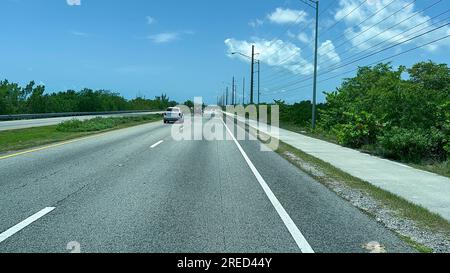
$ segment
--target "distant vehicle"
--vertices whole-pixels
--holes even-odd
[[[183,122],[184,116],[180,108],[176,107],[169,107],[164,114],[164,123],[170,123]]]
[[[214,109],[208,109],[210,110],[206,110],[203,112],[203,116],[206,118],[214,118],[216,115],[216,110]]]

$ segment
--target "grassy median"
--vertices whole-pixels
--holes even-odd
[[[96,118],[89,120],[82,121],[76,120],[72,120],[64,122],[58,125],[52,126],[39,127],[5,131],[0,132],[0,153],[16,151],[39,146],[73,139],[99,133],[138,125],[151,122],[162,120],[161,115],[147,115],[149,116],[125,117],[103,118]]]

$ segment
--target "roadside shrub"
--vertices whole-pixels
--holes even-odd
[[[445,136],[444,150],[446,151],[447,155],[447,159],[450,158],[450,100],[443,104],[440,108],[440,115],[439,115],[443,121],[443,123],[442,130]]]
[[[293,124],[298,126],[302,128],[310,128],[311,124],[312,112],[312,105],[311,101],[302,101],[298,103],[290,104],[286,104],[285,101],[280,100],[276,100],[275,104],[279,106],[280,112],[280,122],[289,124]],[[325,108],[325,104],[317,104],[317,119],[320,119],[321,111]]]
[[[447,158],[450,158],[450,142],[447,137],[446,143],[444,147],[444,148],[447,153]]]
[[[79,120],[75,119],[67,121],[61,123],[57,126],[57,130],[63,132],[73,132],[79,130],[79,128],[81,128],[83,122]]]
[[[381,64],[371,67],[360,67],[355,77],[346,79],[335,91],[326,93],[326,107],[322,110],[319,125],[322,129],[336,135],[339,144],[353,148],[363,149],[368,152],[404,161],[421,162],[429,162],[434,161],[445,162],[450,157],[450,68],[445,64],[437,64],[430,61],[417,63],[408,69],[402,65],[397,69],[393,69],[389,63]]]
[[[355,148],[360,148],[365,145],[369,145],[376,142],[377,135],[379,128],[378,122],[374,116],[364,111],[358,114],[356,113],[345,112],[344,115],[346,120],[347,120],[345,124],[339,124],[333,127],[333,130],[336,135],[339,144],[350,147]]]
[[[104,118],[98,117],[93,119],[82,121],[75,119],[67,121],[62,123],[57,126],[57,130],[63,132],[89,132],[100,131],[108,129],[114,128],[123,124],[130,123],[136,123],[154,119],[154,116],[139,116],[135,117],[131,117],[109,118]]]
[[[436,129],[427,130],[419,129],[409,129],[394,127],[389,130],[379,137],[379,145],[384,156],[395,159],[411,162],[419,163],[425,160],[433,160],[444,161],[447,157],[444,147],[446,142],[445,135],[440,131]]]

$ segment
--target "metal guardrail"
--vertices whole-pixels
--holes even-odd
[[[105,115],[113,115],[141,113],[152,113],[157,114],[164,113],[161,111],[156,111],[154,112],[150,110],[140,110],[138,111],[123,111],[101,112],[80,112],[60,113],[56,113],[34,114],[30,114],[8,115],[0,115],[0,121],[20,120],[29,119],[53,118],[64,117],[90,116],[94,116],[96,115],[100,116]]]

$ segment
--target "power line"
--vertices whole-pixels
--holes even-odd
[[[304,14],[302,13],[300,13],[296,19],[293,24],[297,24],[301,21],[300,20]],[[281,40],[277,37],[274,37],[276,38],[272,40],[268,47],[270,48],[271,47],[279,40]],[[292,28],[288,28],[284,33],[289,32],[291,29]],[[277,53],[284,47],[282,47],[278,49],[275,53]],[[301,32],[306,29],[306,25],[302,30]],[[305,3],[303,0],[301,0],[301,1]]]
[[[332,0],[330,4],[324,9],[320,12],[319,16],[320,16],[324,13],[335,4],[337,0]]]
[[[395,0],[392,1],[379,10],[370,16],[364,19],[358,26],[370,19],[376,15],[380,12],[385,9],[392,4]],[[276,65],[280,65],[285,63],[292,58],[298,54],[296,53],[294,53],[289,56],[281,61]],[[361,7],[366,1],[364,2],[362,2],[358,7],[354,9],[348,14],[341,19],[341,21],[344,19],[352,13]],[[331,51],[328,51],[323,54],[329,53]],[[414,0],[411,4],[415,2],[418,0]],[[342,35],[338,37],[346,36],[345,35],[345,34]],[[408,6],[409,5],[402,7],[402,9]],[[397,11],[398,12],[401,10]],[[323,33],[322,34],[323,36]],[[269,79],[270,81],[270,78]]]
[[[268,47],[270,48],[274,43],[278,41],[283,41],[277,37],[274,38],[271,43]],[[273,53],[272,53],[273,55],[279,52],[284,48],[287,46],[285,45],[280,47]],[[302,33],[308,26],[309,25],[305,25],[299,32],[300,33]],[[301,13],[296,21],[297,24],[298,22],[298,21],[302,15]],[[288,28],[286,32],[289,32],[291,29],[292,28]],[[301,0],[303,2],[306,4],[308,4],[305,1]]]
[[[415,3],[418,0],[414,0],[414,1],[408,4],[400,9],[389,16],[381,20],[375,24],[361,32],[358,33],[358,34],[344,42],[335,47],[334,50],[338,48],[360,36],[373,28],[391,17],[401,11],[405,8]],[[436,5],[441,2],[442,2],[442,0],[438,0],[438,1],[427,7],[421,10],[414,13],[410,16],[406,18],[392,26],[386,29],[375,36],[372,37],[365,41],[365,42],[374,38],[401,24],[423,12]],[[332,51],[328,51],[323,54],[325,54],[330,52]]]
[[[365,0],[362,2],[356,7],[347,14],[340,19],[336,22],[330,27],[323,31],[322,30],[322,35],[328,32],[329,31],[341,22],[347,17],[364,5],[368,0]]]
[[[399,40],[405,37],[400,36],[406,33],[417,27],[426,23],[433,20],[433,18],[436,18],[444,14],[449,12],[450,10],[448,10],[426,21],[398,34],[396,34],[390,38],[386,40],[381,41],[381,42],[370,47],[364,50],[359,52],[358,55],[362,54],[361,53],[369,51],[369,50],[377,47],[388,42],[393,38],[397,38],[390,42],[400,41]],[[450,17],[447,17],[429,26],[428,25],[420,29],[413,33],[404,38],[408,38],[417,33],[434,25],[437,25],[443,22],[448,20]],[[343,59],[342,61],[354,59],[357,57],[355,56],[351,56],[351,57]],[[343,54],[351,52],[350,49]],[[368,40],[370,40],[374,37],[379,36],[377,35]],[[327,68],[331,68],[334,66],[330,66]],[[357,46],[361,44],[356,45]]]
[[[449,17],[443,19],[435,23],[430,26],[427,26],[416,31],[405,37],[401,36],[404,34],[419,26],[431,21],[436,18],[441,16],[444,14],[449,12],[450,10],[448,10],[432,18],[417,25],[412,27],[401,33],[396,34],[388,39],[384,40],[379,43],[359,52],[355,57],[355,55],[341,60],[341,62],[348,60],[352,60],[356,59],[358,55],[363,57],[362,53],[370,51],[372,49],[376,48],[381,45],[386,43],[399,41],[403,38],[408,38],[417,33],[434,25],[437,25],[447,20]],[[351,49],[346,51],[343,55],[345,55],[345,53],[353,52],[353,48]],[[337,65],[331,65],[327,67],[325,68],[327,69],[332,68],[336,66]],[[397,37],[397,39],[392,40],[392,39]],[[319,63],[323,65],[324,62]]]
[[[381,63],[385,61],[413,51],[430,45],[448,38],[450,37],[450,35],[447,35],[429,42],[412,48],[407,50],[378,60],[369,64],[365,65],[366,67]],[[313,85],[310,84],[306,85],[297,87],[294,89],[290,89],[283,91],[275,93],[270,94],[268,93],[264,94],[267,96],[270,95],[281,94],[281,93],[285,94],[289,93],[293,91],[296,91],[301,88],[311,87]],[[319,83],[321,83],[344,75],[358,70],[359,68],[358,66],[358,68],[347,71],[344,72],[339,74],[319,81]]]
[[[322,14],[332,6],[336,3],[337,0],[332,0],[332,2],[321,12],[319,16]],[[291,58],[297,54],[295,53],[293,54],[287,58],[282,60],[282,61],[277,63],[277,65],[283,64],[283,63]],[[287,46],[285,45],[280,47],[276,50],[276,51],[271,54],[274,55],[279,52]],[[276,42],[279,41],[282,41],[277,37],[270,43],[269,48]],[[299,32],[300,33],[307,29],[308,25],[304,26]],[[304,0],[301,0],[301,1],[309,6],[312,6]],[[296,23],[297,23],[301,16],[301,15],[297,18]],[[290,28],[285,32],[289,32],[291,30]],[[278,73],[282,73],[281,71]],[[367,0],[366,1],[363,2],[367,2]]]
[[[387,17],[386,17],[374,24],[368,28],[358,33],[358,34],[344,42],[334,47],[334,51],[335,50],[346,44],[365,33],[370,30],[374,28],[376,26],[382,23],[393,16],[402,11],[406,8],[415,3],[418,0],[413,0],[413,1],[404,6]],[[407,19],[409,19],[413,17],[419,13],[420,11],[415,13]],[[331,52],[331,50],[328,51],[323,54],[325,54]],[[436,4],[439,2],[443,1],[441,0],[439,0],[439,1],[434,4]]]
[[[356,45],[345,51],[344,52],[344,53],[353,51],[354,48],[386,32],[396,26],[408,20],[422,12],[432,7],[441,2],[443,0],[439,0],[431,5],[415,13],[407,18],[383,31],[372,37]],[[373,25],[368,29],[362,32],[365,32],[374,27],[380,23],[396,14],[405,8],[411,5],[418,0],[414,0],[400,9],[396,11],[392,14]],[[359,34],[345,42],[336,47],[332,48],[334,50],[346,43],[347,43],[354,39],[358,36],[362,34],[363,33],[359,33]],[[324,55],[331,52],[333,50],[329,50],[321,54]],[[338,57],[335,57],[331,59],[335,59]],[[319,63],[323,65],[324,62]],[[334,66],[330,66],[326,68],[329,68]],[[291,78],[295,76],[289,76]]]
[[[382,11],[389,7],[392,4],[398,0],[394,0],[392,1],[374,13],[370,16],[366,18],[357,25],[354,27],[357,28],[359,27],[366,22],[371,19]],[[345,32],[339,36],[335,39],[335,42],[340,40],[341,36],[343,38],[345,38]]]
[[[373,56],[395,47],[406,43],[410,41],[418,38],[435,31],[444,27],[450,24],[450,23],[448,23],[421,34],[420,34],[408,39],[385,48],[369,54],[365,56],[352,61],[338,66],[322,73],[321,75],[327,74],[344,67],[362,60]],[[308,77],[308,78],[301,81],[297,81],[297,82],[286,86],[280,87],[283,88],[293,86],[293,85],[301,83],[306,80],[312,79],[312,77]]]

